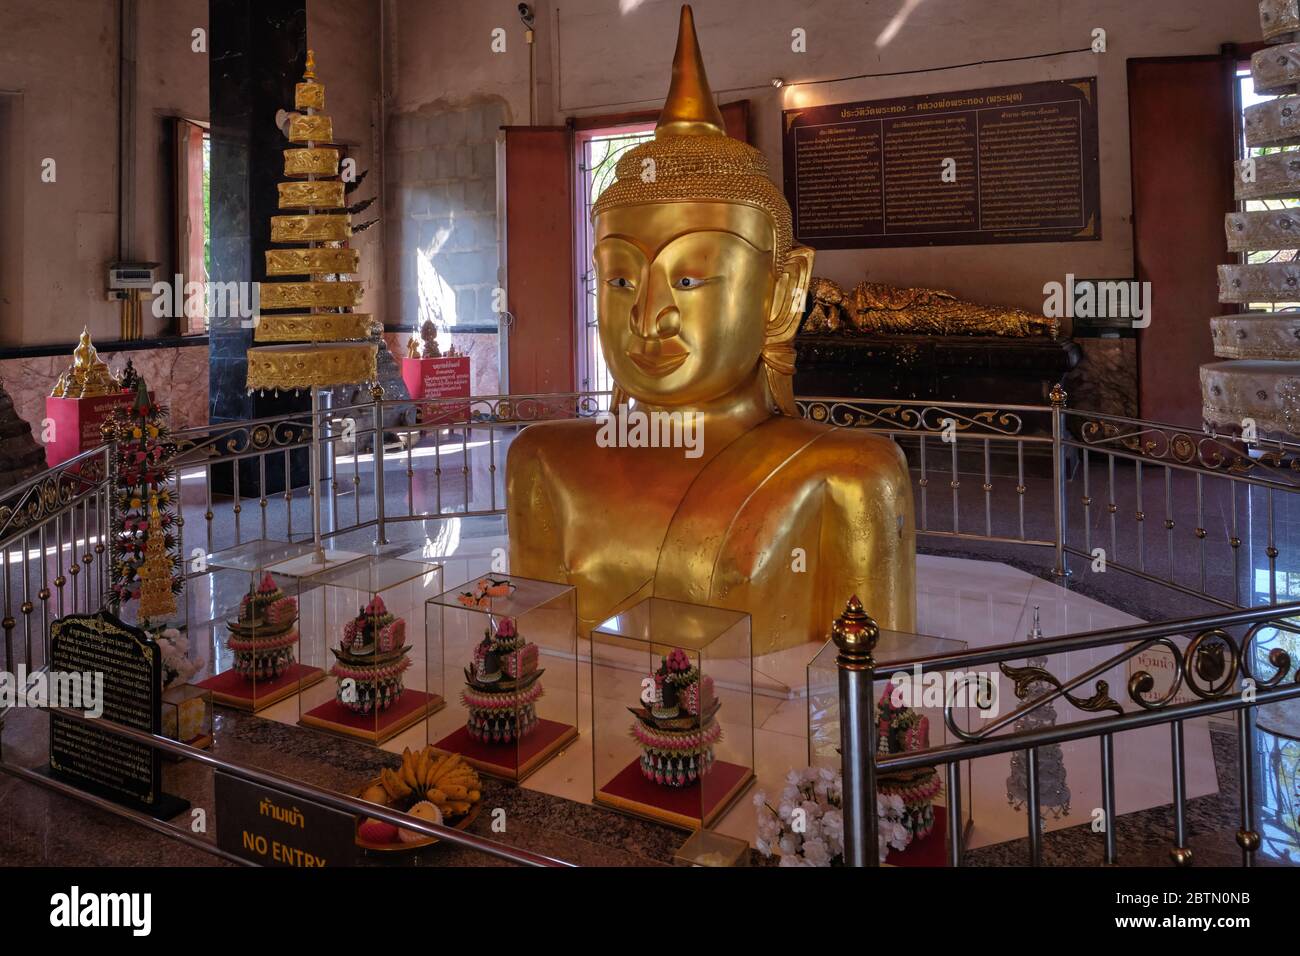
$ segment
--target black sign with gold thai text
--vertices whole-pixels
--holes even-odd
[[[51,624],[49,672],[56,674],[102,675],[102,718],[142,731],[158,734],[161,726],[161,656],[157,644],[143,631],[127,625],[108,612],[89,615],[68,615]],[[160,756],[154,748],[139,744],[84,722],[52,713],[50,731],[50,770],[52,775],[98,795],[156,814],[162,805]]]
[[[1096,77],[959,92],[785,110],[783,114],[785,193],[792,209],[796,240],[815,249],[1089,240],[1101,239]]]

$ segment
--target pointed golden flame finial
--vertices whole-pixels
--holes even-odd
[[[306,56],[306,64],[305,71],[303,75],[304,80],[312,81],[316,79],[314,50],[308,49]]]
[[[691,6],[685,3],[681,10],[677,43],[672,70],[671,86],[656,128],[656,135],[725,135],[724,121],[709,86],[695,29]]]

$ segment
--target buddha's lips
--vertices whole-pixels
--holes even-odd
[[[627,350],[625,354],[640,369],[647,374],[657,377],[666,376],[681,366],[689,356],[690,352],[678,347],[665,355],[661,350],[652,355],[640,350]]]

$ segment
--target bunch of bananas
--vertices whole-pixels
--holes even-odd
[[[396,771],[386,768],[381,771],[381,784],[393,804],[409,804],[425,800],[431,802],[446,816],[465,815],[481,797],[481,784],[477,772],[457,754],[439,755],[431,747],[427,747],[415,754],[408,748],[403,750],[401,767]]]

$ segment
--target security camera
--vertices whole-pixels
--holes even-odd
[[[528,3],[518,3],[517,8],[521,20],[526,27],[530,29],[533,27],[534,19],[534,14]]]

